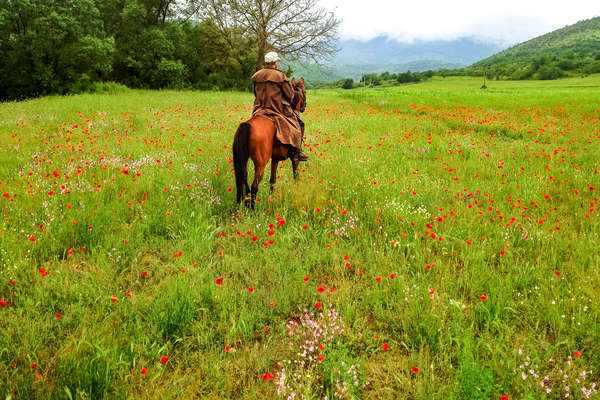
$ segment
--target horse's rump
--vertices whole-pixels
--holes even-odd
[[[257,110],[253,115],[253,117],[264,117],[269,119],[274,123],[276,130],[276,137],[279,142],[293,146],[299,149],[301,148],[301,129],[298,120],[293,116],[289,117],[271,113],[265,110]]]

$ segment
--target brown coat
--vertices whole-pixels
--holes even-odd
[[[253,76],[255,100],[253,110],[253,116],[262,116],[270,118],[275,124],[277,132],[277,139],[284,144],[289,144],[299,149],[301,148],[302,136],[300,125],[296,116],[292,109],[291,104],[294,94],[293,88],[285,74],[277,69],[266,68],[258,71]]]

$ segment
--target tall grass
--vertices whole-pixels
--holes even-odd
[[[279,395],[313,398],[499,399],[503,394],[515,398],[595,398],[600,369],[599,250],[598,189],[600,182],[597,79],[589,76],[584,85],[573,79],[548,84],[489,82],[487,91],[474,87],[476,80],[454,78],[395,88],[309,92],[309,107],[305,114],[308,163],[302,164],[299,181],[292,180],[290,162],[283,163],[274,193],[269,193],[267,179],[261,184],[255,212],[236,206],[230,147],[235,126],[250,115],[251,94],[243,93],[126,91],[122,93],[53,97],[0,105],[0,299],[7,304],[0,308],[0,396],[17,398],[273,398]],[[319,328],[336,325],[341,331],[307,344]]]

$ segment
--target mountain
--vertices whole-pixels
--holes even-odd
[[[417,40],[410,43],[401,42],[381,36],[365,42],[354,40],[345,40],[339,42],[340,51],[334,59],[332,64],[345,65],[360,65],[403,64],[416,61],[429,61],[464,64],[470,64],[503,49],[501,45],[479,41],[472,38],[464,38],[453,40],[435,40],[431,41]]]
[[[414,72],[441,69],[439,68],[454,69],[464,67],[495,53],[504,48],[501,44],[483,42],[472,38],[463,38],[455,40],[438,40],[432,41],[416,40],[410,43],[400,42],[381,35],[368,41],[350,40],[342,40],[338,42],[339,53],[332,59],[324,61],[318,66],[309,62],[287,61],[283,60],[281,64],[284,71],[289,65],[294,71],[294,75],[303,75],[310,81],[330,82],[344,78],[359,79],[363,74],[388,72],[393,73],[405,72],[409,70]]]
[[[600,17],[596,17],[589,19],[580,21],[572,25],[565,27],[516,45],[509,48],[482,60],[472,65],[473,68],[483,67],[498,66],[512,64],[524,65],[532,62],[535,58],[545,55],[555,57],[559,57],[571,54],[577,54],[588,53],[592,55],[596,55],[600,54]]]
[[[319,65],[308,63],[288,62],[297,76],[302,75],[310,82],[330,82],[345,78],[359,79],[363,74],[388,72],[395,73],[410,71],[415,72],[442,69],[453,69],[457,74],[476,75],[487,73],[498,79],[555,79],[562,76],[581,75],[600,72],[600,16],[581,21],[508,48],[497,43],[484,42],[473,38],[463,38],[455,40],[438,40],[432,41],[416,40],[410,43],[399,42],[384,36],[374,38],[368,41],[344,40],[338,42],[339,52],[334,58]]]
[[[329,67],[325,65],[318,65],[308,62],[296,60],[289,60],[284,57],[281,58],[279,65],[279,69],[285,72],[289,69],[293,70],[291,76],[296,77],[304,77],[309,84],[317,82],[332,82],[345,78],[341,75],[338,75]]]

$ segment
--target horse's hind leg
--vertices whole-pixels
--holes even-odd
[[[272,159],[271,162],[271,166],[270,185],[270,191],[273,192],[277,177],[277,173],[278,161],[276,161]]]
[[[254,180],[251,187],[251,195],[250,206],[253,210],[254,208],[255,202],[258,190],[258,186],[262,180],[264,175],[264,171],[266,166],[266,163],[264,164],[255,165],[255,167]]]

